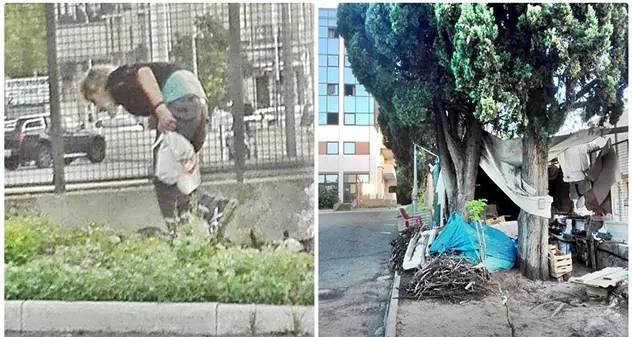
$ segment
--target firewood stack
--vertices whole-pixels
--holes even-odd
[[[434,259],[422,269],[416,272],[413,278],[405,287],[407,297],[413,299],[429,299],[433,298],[444,299],[456,302],[484,297],[486,295],[492,293],[492,289],[487,285],[488,277],[483,274],[482,270],[475,267],[464,258],[460,257],[452,257],[443,255]]]
[[[409,243],[412,238],[420,229],[420,228],[412,226],[407,228],[400,232],[398,237],[390,243],[391,249],[391,257],[389,263],[389,270],[392,272],[396,271],[401,274],[404,271],[402,266],[407,249]]]

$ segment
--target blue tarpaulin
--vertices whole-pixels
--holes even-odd
[[[477,235],[477,227],[476,223],[472,222],[468,224],[456,211],[450,217],[447,224],[430,246],[429,249],[430,254],[439,254],[455,252],[460,254],[469,259],[472,263],[476,263],[480,261],[479,242]],[[515,242],[503,232],[487,225],[483,224],[482,226],[485,238],[486,247],[485,260],[485,266],[490,273],[510,269],[514,266],[517,254]]]

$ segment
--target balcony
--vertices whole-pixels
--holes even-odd
[[[394,155],[392,151],[382,145],[381,149],[381,153],[383,156],[385,161],[390,161],[394,160]]]
[[[382,175],[384,180],[396,180],[396,177],[395,168],[393,164],[383,163],[382,165],[381,163],[382,170],[383,168]]]

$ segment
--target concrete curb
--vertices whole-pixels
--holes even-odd
[[[399,288],[401,280],[399,273],[395,272],[395,275],[388,308],[385,325],[385,337],[396,337],[397,320],[398,302],[399,292]]]
[[[87,332],[142,333],[162,333],[222,336],[255,332],[261,334],[296,332],[314,334],[314,306],[297,306],[245,305],[210,303],[151,303],[129,302],[71,302],[49,301],[5,301],[5,331],[56,332],[73,332],[80,331]]]

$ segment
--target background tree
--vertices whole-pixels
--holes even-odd
[[[27,77],[34,76],[35,73],[42,74],[47,74],[46,39],[46,26],[44,8],[44,4],[40,3],[7,3],[5,6],[5,76],[12,77]]]
[[[348,58],[355,76],[375,98],[380,106],[379,122],[385,136],[387,146],[392,149],[399,163],[405,166],[412,165],[412,142],[437,150],[447,190],[450,210],[465,213],[465,203],[473,199],[480,154],[482,126],[474,115],[474,106],[468,96],[456,90],[454,77],[447,60],[453,51],[450,41],[442,40],[437,29],[434,4],[356,4],[344,3],[338,7],[338,26],[348,52]]]
[[[437,4],[437,16],[440,29],[449,33],[454,49],[450,62],[459,89],[467,93],[476,106],[475,115],[480,120],[496,120],[498,128],[512,128],[523,137],[523,152],[522,179],[536,190],[538,195],[548,195],[548,139],[558,131],[571,111],[578,108],[584,108],[584,121],[596,116],[601,124],[608,122],[615,124],[622,113],[625,104],[624,93],[628,79],[627,4],[581,4],[555,3],[538,5],[498,4]],[[547,219],[521,211],[519,218],[519,244],[518,261],[521,271],[529,278],[548,279],[547,245],[548,233]]]
[[[196,42],[198,76],[203,86],[208,97],[209,105],[210,109],[226,107],[230,100],[228,88],[229,50],[228,30],[218,21],[210,15],[203,15],[196,18],[195,25],[197,29]],[[191,70],[193,69],[192,35],[177,35],[171,51],[170,58],[179,65]],[[248,77],[252,75],[253,69],[244,52],[242,63],[242,72],[244,77]]]

